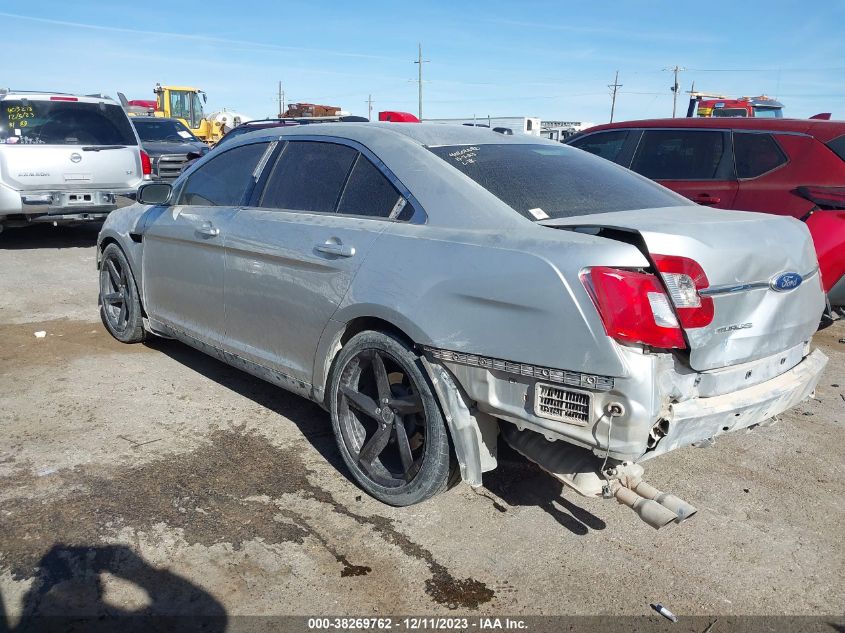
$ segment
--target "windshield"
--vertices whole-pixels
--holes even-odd
[[[170,90],[170,101],[171,117],[184,119],[191,129],[197,129],[204,116],[202,102],[199,94],[195,92],[179,90]]]
[[[101,103],[85,103],[73,101],[51,101],[23,99],[19,100],[3,100],[0,104],[0,143],[30,145],[137,145],[137,141],[127,116],[120,106]]]
[[[180,121],[167,119],[149,120],[142,120],[134,119],[133,123],[142,141],[151,142],[181,142],[200,141]]]
[[[747,117],[748,113],[746,109],[742,108],[714,108],[712,111],[712,117]]]
[[[783,118],[782,109],[780,108],[754,106],[754,113],[755,117],[762,118]]]
[[[429,147],[432,152],[479,184],[522,215],[533,220],[568,217],[626,210],[689,205],[690,201],[632,172],[586,152],[572,147],[538,144],[481,144],[471,145]]]

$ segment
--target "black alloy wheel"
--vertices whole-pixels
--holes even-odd
[[[105,326],[115,339],[127,343],[141,342],[145,336],[143,327],[141,307],[136,285],[126,257],[118,245],[113,243],[104,249],[101,261],[99,278],[100,286],[99,302],[101,318]]]
[[[340,352],[331,384],[332,420],[340,451],[358,483],[373,496],[392,505],[407,505],[424,500],[445,488],[453,465],[450,453],[448,436],[439,407],[417,357],[403,342],[380,332],[364,332],[353,338]]]

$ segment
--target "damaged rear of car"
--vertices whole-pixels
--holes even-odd
[[[599,248],[591,258],[563,257],[556,268],[590,330],[591,342],[571,338],[576,321],[561,320],[560,327],[544,334],[569,340],[570,361],[545,367],[500,357],[427,348],[441,396],[464,415],[467,428],[478,427],[477,437],[492,436],[481,427],[503,419],[502,435],[514,448],[586,496],[615,496],[655,527],[684,519],[695,509],[643,483],[641,461],[735,430],[754,427],[810,396],[828,359],[809,345],[825,305],[813,243],[806,228],[798,220],[753,213],[712,210],[678,200],[667,206],[664,190],[629,187],[638,176],[617,174],[610,164],[603,183],[600,164],[583,164],[554,147],[496,145],[475,147],[438,147],[431,150],[514,209],[548,230],[572,232],[630,246],[642,256],[641,262],[622,265],[605,262]],[[619,364],[616,371],[596,372],[594,357],[611,354]],[[465,477],[473,481],[493,461],[488,457],[466,467]]]

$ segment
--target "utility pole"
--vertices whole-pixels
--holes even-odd
[[[278,95],[277,100],[279,105],[279,109],[278,118],[282,118],[285,110],[284,103],[284,92],[282,88],[282,83],[280,80],[278,83]]]
[[[423,64],[428,62],[431,60],[424,60],[422,54],[421,42],[418,45],[418,58],[414,63],[418,64],[418,117],[421,122],[423,119]]]
[[[614,122],[613,121],[615,108],[615,104],[618,87],[619,89],[623,85],[618,83],[618,78],[619,72],[617,69],[615,76],[614,83],[607,86],[612,89],[612,102],[610,118],[610,123]]]
[[[372,104],[374,103],[371,94],[368,95],[368,99],[366,102],[368,105],[368,118],[371,122],[372,118]]]
[[[679,73],[686,70],[685,68],[676,65],[671,68],[664,68],[663,71],[669,71],[673,72],[674,76],[674,82],[670,89],[673,93],[673,109],[672,118],[676,117],[677,102],[677,98],[679,90]]]

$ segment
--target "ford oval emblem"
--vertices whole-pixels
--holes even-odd
[[[82,160],[82,156],[78,153],[73,152],[70,156],[70,160],[74,163],[78,163]]]
[[[793,272],[785,272],[776,276],[770,281],[770,285],[773,290],[780,292],[784,292],[792,290],[802,285],[803,279],[800,274]]]

